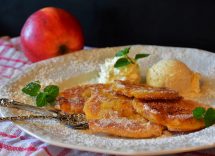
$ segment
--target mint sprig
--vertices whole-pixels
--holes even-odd
[[[198,107],[193,110],[193,114],[194,118],[197,118],[195,119],[199,120],[203,119],[206,127],[208,127],[214,124],[215,122],[215,109],[211,108],[208,108],[206,111],[206,109],[202,107]]]
[[[149,54],[136,54],[135,59],[130,58],[128,55],[129,51],[130,51],[130,47],[128,47],[124,49],[119,51],[114,55],[117,57],[121,57],[115,62],[114,67],[115,68],[117,68],[125,66],[131,64],[135,64],[135,61],[141,58],[143,58],[149,56]]]
[[[34,81],[36,82],[31,82],[25,86],[22,90],[24,93],[29,95],[33,97],[36,97],[36,105],[39,107],[47,106],[46,105],[54,102],[59,93],[59,87],[55,85],[49,85],[45,87],[43,91],[40,90],[41,86],[39,83],[39,81]]]

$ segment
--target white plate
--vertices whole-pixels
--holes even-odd
[[[82,150],[107,153],[112,154],[135,155],[154,155],[174,153],[208,148],[215,146],[215,127],[213,126],[209,127],[197,132],[164,138],[144,139],[134,139],[118,138],[95,135],[85,134],[79,131],[71,129],[61,124],[55,120],[44,120],[37,119],[20,122],[16,122],[19,127],[31,135],[47,143],[63,147],[72,148]],[[115,52],[123,47],[117,47],[113,48],[107,48],[84,51],[55,58],[37,63],[32,65],[23,73],[11,81],[1,89],[0,97],[6,97],[30,104],[34,102],[27,96],[21,93],[21,88],[27,83],[34,80],[40,80],[42,84],[46,85],[51,84],[56,84],[60,86],[61,90],[88,81],[93,81],[97,75],[96,74],[99,69],[99,64],[104,62],[105,58],[114,56]],[[202,81],[202,88],[206,93],[207,97],[200,98],[196,98],[196,100],[202,100],[206,103],[215,104],[214,91],[215,82],[213,79],[215,76],[215,54],[200,50],[195,49],[151,46],[145,46],[137,45],[131,47],[131,55],[142,52],[149,53],[152,55],[139,61],[141,68],[142,76],[144,77],[147,68],[161,59],[176,58],[186,63],[192,70],[200,72],[204,77]],[[10,116],[22,114],[26,114],[28,112],[13,109],[1,108],[0,111],[3,116]]]

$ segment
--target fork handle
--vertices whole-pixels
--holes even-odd
[[[13,108],[20,109],[33,112],[39,113],[42,114],[40,113],[45,113],[51,115],[55,115],[56,117],[59,112],[57,110],[53,110],[49,109],[49,110],[34,106],[26,104],[13,100],[12,100],[5,98],[1,98],[0,101],[0,106],[4,107]]]
[[[65,124],[73,128],[74,129],[80,130],[84,130],[89,128],[88,123],[82,122],[84,123],[75,123],[77,122],[71,123],[73,122],[69,123],[67,120],[67,122],[63,120],[62,120],[58,117],[52,116],[36,115],[30,115],[26,116],[22,116],[6,117],[0,117],[0,122],[3,121],[14,121],[19,120],[34,119],[51,119],[53,118],[58,119],[62,122],[64,121],[64,125]]]
[[[0,122],[3,121],[14,121],[19,120],[34,119],[38,119],[36,118],[45,119],[57,118],[53,116],[36,115],[29,115],[27,116],[21,116],[7,117],[0,117]]]

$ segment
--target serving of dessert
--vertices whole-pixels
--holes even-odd
[[[135,138],[142,138],[157,137],[166,134],[166,129],[169,132],[188,132],[201,129],[212,124],[208,121],[203,119],[203,113],[201,118],[198,116],[199,110],[207,110],[210,106],[193,101],[184,99],[182,95],[194,92],[195,93],[200,93],[200,74],[191,71],[185,64],[178,60],[162,60],[148,69],[146,77],[146,83],[141,82],[140,68],[136,60],[142,57],[147,57],[149,54],[137,54],[134,60],[128,56],[129,48],[125,48],[117,53],[115,57],[105,60],[105,63],[101,67],[100,75],[96,84],[87,84],[74,87],[61,92],[57,99],[57,106],[61,111],[69,114],[82,113],[86,115],[86,118],[89,124],[89,128],[92,133],[101,133],[110,134],[116,136]]]
[[[189,148],[193,143],[193,136],[200,133],[199,137],[209,129],[213,133],[214,115],[213,102],[214,96],[213,91],[212,78],[209,82],[204,79],[207,74],[205,68],[190,65],[186,60],[179,57],[169,57],[170,53],[163,54],[158,52],[155,53],[146,48],[142,52],[142,46],[131,46],[131,48],[119,47],[111,49],[101,49],[90,52],[84,51],[67,57],[57,58],[36,64],[36,67],[32,66],[29,71],[17,78],[9,86],[5,86],[1,94],[5,93],[7,98],[22,102],[28,104],[32,104],[45,109],[53,109],[65,115],[79,114],[83,115],[88,125],[88,129],[78,130],[66,126],[54,119],[40,119],[27,120],[17,123],[32,133],[32,132],[40,138],[49,138],[59,146],[63,143],[63,147],[67,147],[76,148],[77,144],[79,147],[92,146],[97,149],[97,146],[114,151],[121,151],[123,155],[128,150],[140,151],[144,152],[157,150],[162,151],[164,146],[168,149],[177,149],[182,148],[183,144],[179,143],[185,138],[190,141]],[[1,112],[4,116],[25,114],[25,112],[14,110],[1,108]],[[135,147],[127,149],[127,144],[132,145],[131,139],[135,141]],[[76,59],[81,59],[81,63],[75,69]],[[98,71],[98,75],[92,72],[92,69]],[[211,72],[214,67],[209,67]],[[150,54],[144,54],[148,50]],[[152,140],[151,144],[146,140]],[[104,54],[104,59],[100,56]],[[163,146],[160,146],[161,141]],[[82,142],[80,138],[84,139]],[[153,140],[155,138],[160,140]],[[69,75],[73,77],[67,77]]]

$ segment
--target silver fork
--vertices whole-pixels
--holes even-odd
[[[5,117],[0,117],[0,121],[4,121],[8,120],[13,121],[20,120],[33,119],[37,118],[48,119],[54,118],[59,120],[63,123],[75,129],[89,129],[88,124],[84,114],[61,114],[59,110],[51,109],[45,109],[38,107],[30,105],[25,104],[17,101],[11,100],[5,98],[1,98],[3,99],[0,99],[0,106],[4,107],[20,109],[30,111],[36,113],[44,113],[47,115],[31,115],[23,116]]]

